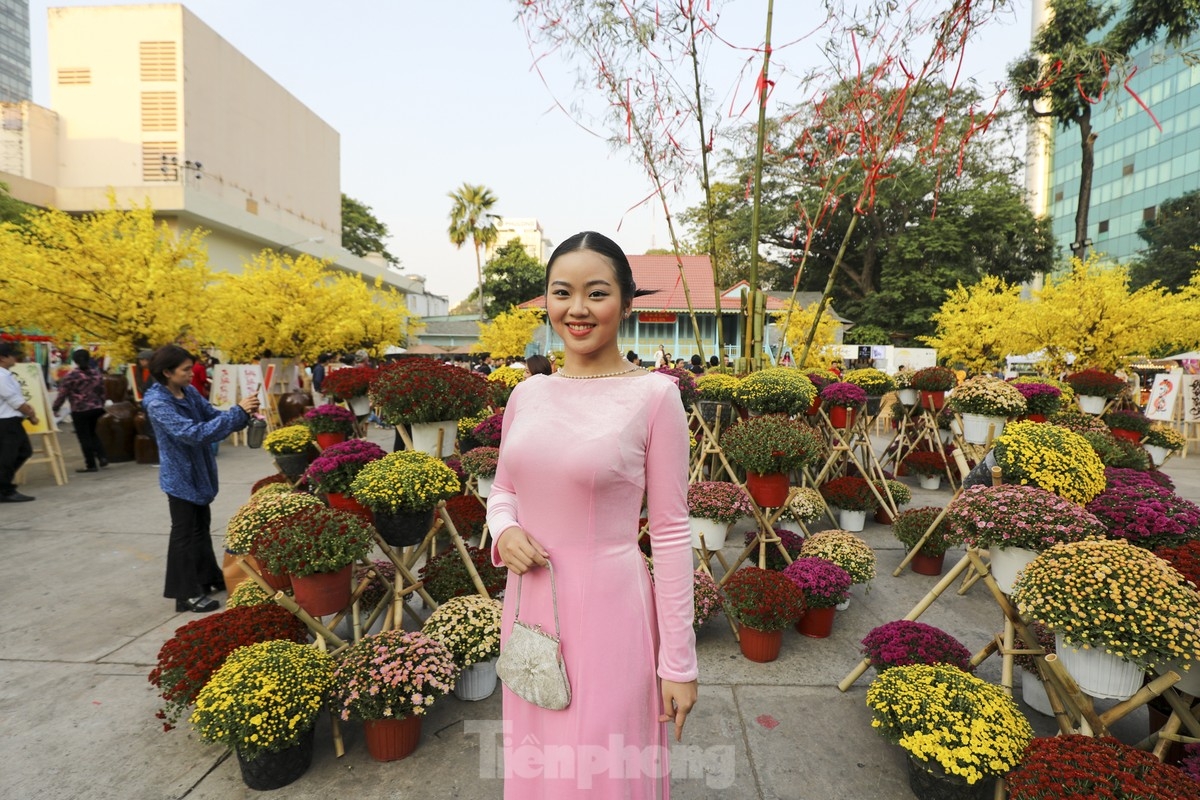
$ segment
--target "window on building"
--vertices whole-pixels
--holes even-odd
[[[1131,161],[1123,165],[1122,170],[1122,176],[1129,176],[1133,175],[1134,171],[1134,165]]]
[[[1064,191],[1060,190],[1054,193],[1054,201],[1057,202],[1064,200]]]
[[[139,43],[139,57],[140,77],[143,82],[172,82],[176,80],[176,43],[172,41],[145,41]]]
[[[1156,207],[1152,206],[1144,209],[1142,215],[1143,222],[1153,222],[1156,218]]]
[[[1110,224],[1110,220],[1104,220],[1099,222],[1098,227],[1098,232],[1103,234],[1109,231]]]
[[[143,131],[174,131],[178,129],[178,109],[176,92],[141,92],[141,125]]]

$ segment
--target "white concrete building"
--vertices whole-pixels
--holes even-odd
[[[340,134],[181,4],[55,8],[49,10],[48,41],[51,111],[22,103],[18,111],[5,107],[5,120],[20,117],[21,130],[4,130],[1,179],[10,183],[14,197],[78,213],[108,206],[110,192],[120,206],[148,202],[173,229],[206,228],[210,267],[234,272],[263,247],[313,255],[370,279],[377,277],[406,292],[416,288],[407,277],[341,249]]]
[[[487,248],[484,260],[489,260],[494,256],[497,249],[507,244],[514,239],[520,239],[528,254],[544,265],[549,258],[554,246],[546,236],[540,223],[536,218],[493,217],[497,234],[495,243]]]

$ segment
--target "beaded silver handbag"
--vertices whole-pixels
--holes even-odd
[[[554,574],[552,566],[547,561],[547,568],[550,573],[555,624],[554,637],[542,630],[540,625],[530,626],[520,621],[519,616],[523,576],[519,577],[515,616],[512,629],[502,649],[496,664],[497,675],[510,690],[528,702],[549,710],[562,710],[571,703],[571,689],[561,651],[559,622]]]

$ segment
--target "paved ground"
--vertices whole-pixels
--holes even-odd
[[[235,759],[183,729],[163,734],[154,716],[158,700],[146,677],[164,640],[195,615],[177,614],[161,594],[169,517],[154,467],[124,462],[97,474],[75,475],[82,462],[72,435],[64,433],[71,484],[56,488],[43,467],[34,468],[24,489],[37,502],[0,506],[0,590],[5,610],[0,627],[0,798],[11,800],[74,798],[237,798],[255,795],[242,785]],[[779,661],[758,665],[742,658],[723,618],[712,621],[699,635],[702,693],[674,762],[688,767],[673,779],[674,798],[787,798],[797,800],[909,800],[901,753],[872,732],[864,699],[869,674],[844,695],[834,686],[858,661],[857,642],[874,626],[903,616],[936,581],[910,573],[896,580],[890,574],[902,555],[888,528],[870,524],[864,535],[879,554],[880,576],[868,593],[857,591],[830,638],[816,641],[788,632]],[[503,789],[492,760],[501,711],[498,695],[473,705],[447,697],[426,720],[421,747],[407,760],[381,765],[368,758],[357,724],[345,725],[346,756],[334,758],[327,724],[319,725],[314,766],[302,780],[274,794],[290,798],[361,797],[500,798]],[[951,631],[975,651],[1000,627],[1000,616],[980,585],[964,597],[947,593],[922,619]],[[218,548],[225,521],[247,497],[251,483],[271,471],[265,452],[223,446],[219,457],[222,491],[214,506],[214,543]],[[1183,495],[1200,502],[1200,457],[1167,464]],[[1127,719],[1117,730],[1129,742],[1146,735],[1144,711]],[[914,506],[946,503],[950,493],[914,489]],[[1050,720],[1027,710],[1037,730],[1052,733]],[[980,669],[984,677],[998,680],[999,662],[992,660]],[[372,429],[371,436],[390,449],[391,434]]]

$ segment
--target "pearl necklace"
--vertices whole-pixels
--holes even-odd
[[[595,379],[620,376],[628,374],[641,368],[642,367],[632,366],[625,370],[601,374],[591,375],[568,375],[560,370],[554,374],[564,378],[578,380]]]

